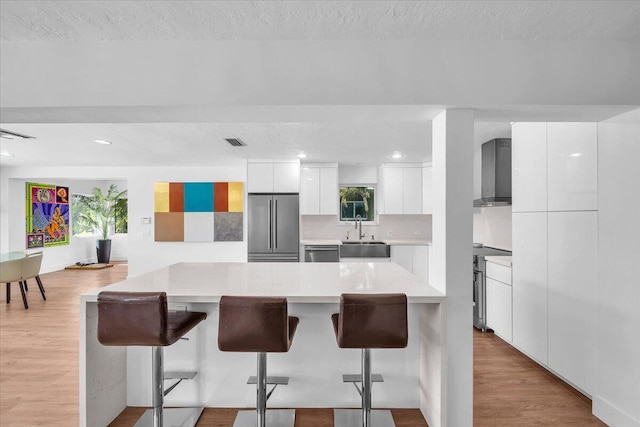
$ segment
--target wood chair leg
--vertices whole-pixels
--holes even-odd
[[[38,286],[43,299],[44,300],[46,301],[45,291],[41,281],[38,276],[35,276],[36,280]]]
[[[10,302],[11,290],[10,283],[6,283],[6,303],[9,304]]]
[[[27,301],[24,287],[26,286],[26,280],[23,284],[22,280],[21,282],[19,282],[22,298],[25,309],[29,309]]]
[[[38,274],[35,278],[42,292],[46,292],[46,290],[45,290],[40,277]]]
[[[27,280],[22,281],[24,282],[24,290],[28,292],[29,291],[28,287]]]

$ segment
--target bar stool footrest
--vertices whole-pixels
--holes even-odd
[[[343,374],[343,382],[347,382],[360,383],[362,382],[362,375],[360,374]],[[371,379],[372,383],[379,382],[384,382],[384,380],[381,374],[371,374]]]
[[[267,384],[270,385],[288,385],[289,381],[289,377],[287,376],[267,376]],[[246,384],[257,384],[257,376],[250,376]]]
[[[180,427],[194,427],[199,419],[203,411],[203,407],[191,407],[189,408],[163,408],[163,423],[165,426]],[[153,427],[153,410],[148,408],[136,423],[134,427]]]
[[[334,425],[337,427],[362,427],[362,409],[334,409]],[[371,410],[371,427],[395,427],[395,423],[389,410]]]
[[[295,409],[266,409],[266,427],[294,427],[295,421]],[[256,427],[256,410],[250,411],[238,411],[233,427]]]

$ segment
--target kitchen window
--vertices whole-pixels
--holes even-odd
[[[365,186],[346,186],[340,186],[339,198],[340,214],[340,221],[354,221],[359,214],[362,222],[373,222],[375,218],[375,187],[371,185]]]

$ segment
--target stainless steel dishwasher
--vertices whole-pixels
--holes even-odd
[[[338,245],[305,245],[305,262],[339,262],[339,250]]]

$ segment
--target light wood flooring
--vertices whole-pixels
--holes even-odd
[[[43,302],[34,280],[29,283],[28,297],[30,309],[24,310],[17,284],[12,284],[12,297],[10,305],[5,303],[4,284],[0,289],[0,427],[52,426],[70,427],[78,425],[79,294],[124,279],[127,273],[127,264],[117,262],[115,267],[97,271],[70,270],[41,275],[48,300]],[[492,334],[481,334],[474,330],[474,426],[600,426],[605,425],[591,415],[591,401]],[[331,409],[298,409],[296,419],[296,427],[326,427],[333,426]],[[197,426],[216,427],[232,426],[237,409],[206,409]],[[392,410],[397,427],[422,427],[426,425],[418,410]],[[111,426],[133,426],[142,408],[127,408]]]

